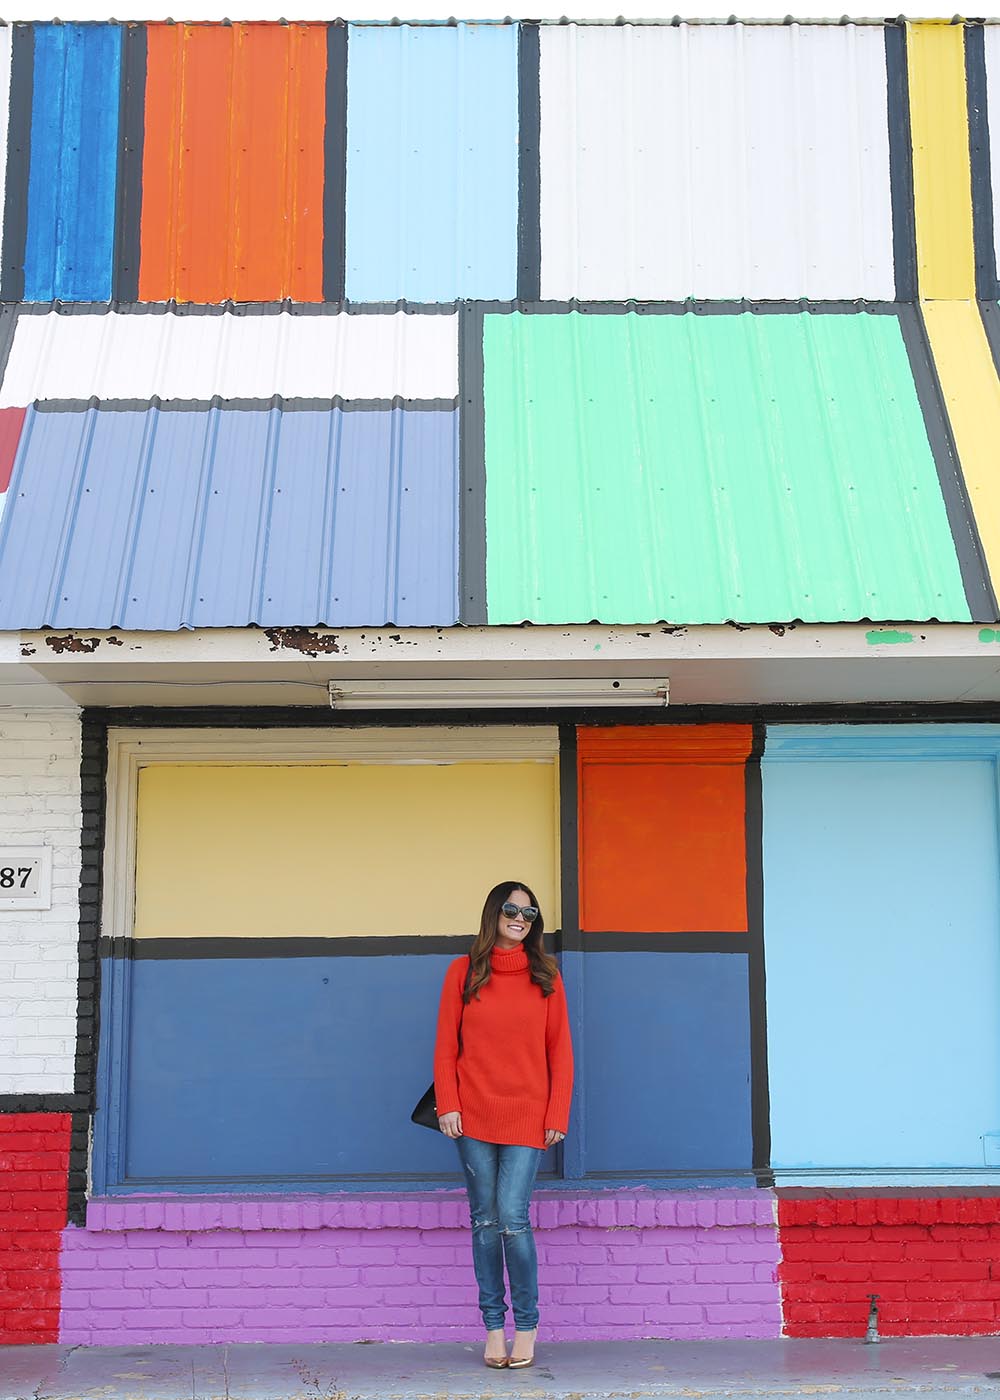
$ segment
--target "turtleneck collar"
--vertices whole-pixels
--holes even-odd
[[[513,949],[504,950],[494,947],[491,954],[491,967],[493,972],[499,974],[525,972],[528,967],[528,958],[522,944]]]

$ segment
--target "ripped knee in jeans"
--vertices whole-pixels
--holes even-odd
[[[530,1232],[530,1223],[527,1221],[512,1221],[500,1223],[500,1233],[507,1237],[515,1236],[524,1233]]]
[[[497,1219],[485,1214],[479,1215],[473,1214],[471,1220],[473,1232],[491,1228],[497,1228],[499,1223]]]

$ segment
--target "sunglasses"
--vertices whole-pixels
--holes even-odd
[[[507,902],[502,905],[502,912],[505,917],[509,919],[513,919],[520,915],[526,923],[531,923],[539,916],[539,909],[533,906],[519,906],[511,902]]]

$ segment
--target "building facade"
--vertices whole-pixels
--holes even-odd
[[[566,984],[578,1067],[571,1133],[544,1161],[536,1208],[544,1327],[553,1338],[861,1336],[874,1293],[883,1334],[1000,1332],[1000,608],[1000,287],[997,270],[1000,29],[979,23],[347,24],[17,24],[0,30],[0,792],[0,1341],[465,1340],[479,1335],[464,1205],[451,1145],[408,1121],[428,1080],[437,996],[446,962],[467,946],[487,888],[511,876],[537,889]]]

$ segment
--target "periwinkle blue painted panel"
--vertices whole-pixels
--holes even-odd
[[[0,627],[75,626],[173,630],[184,626],[297,625],[449,625],[457,618],[457,415],[454,411],[330,410],[283,411],[277,408],[133,411],[29,412],[10,500],[0,531]]]
[[[351,26],[349,39],[347,145],[346,294],[353,301],[407,300],[433,302],[462,298],[509,299],[516,294],[518,179],[518,132],[517,25],[461,23],[455,26]]]
[[[588,1172],[628,1175],[715,1172],[739,1174],[752,1165],[748,967],[746,955],[739,954],[647,952],[563,953],[567,985],[583,980],[584,1074],[578,1087],[586,1126],[584,1166]]]
[[[768,1042],[773,1165],[777,1168],[983,1168],[983,1133],[1000,1130],[1000,919],[994,761],[988,758],[947,758],[945,725],[925,728],[926,757],[888,755],[896,741],[886,727],[884,753],[874,743],[868,758],[765,756],[763,763],[764,877]]]
[[[122,31],[118,25],[87,24],[35,25],[30,158],[23,294],[28,301],[108,301],[112,290]]]

